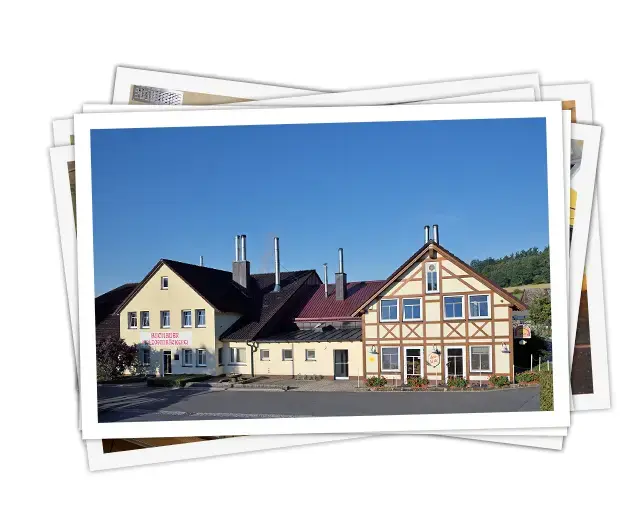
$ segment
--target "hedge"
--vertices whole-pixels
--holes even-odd
[[[553,374],[550,372],[542,372],[539,374],[540,388],[540,407],[541,411],[553,411],[554,407],[553,402]]]
[[[182,375],[175,375],[160,377],[151,377],[147,378],[147,386],[173,387],[184,387],[189,382],[199,382],[206,381],[212,378],[212,376],[205,374],[184,374]]]

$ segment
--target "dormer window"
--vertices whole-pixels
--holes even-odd
[[[168,276],[162,276],[161,279],[161,289],[163,290],[167,290],[168,288]]]

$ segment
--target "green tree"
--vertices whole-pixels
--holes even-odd
[[[529,308],[529,318],[532,324],[534,331],[544,337],[551,337],[551,298],[549,293],[546,293],[534,299]]]
[[[98,380],[111,380],[122,376],[127,369],[135,374],[138,372],[139,365],[138,351],[137,347],[127,345],[124,340],[116,336],[112,336],[107,338],[102,339],[97,343],[96,352],[97,376]]]

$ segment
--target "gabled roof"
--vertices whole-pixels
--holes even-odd
[[[220,335],[220,340],[229,341],[246,341],[253,340],[258,336],[270,335],[284,322],[292,321],[293,317],[292,312],[299,308],[301,302],[308,298],[320,281],[314,269],[281,273],[281,290],[274,293],[275,277],[273,273],[251,275],[252,282],[250,308],[246,314]]]
[[[266,337],[260,337],[255,340],[262,342],[331,342],[360,341],[362,338],[362,328],[359,326],[351,328],[325,328],[303,329],[294,330],[279,332]]]
[[[114,313],[124,300],[134,291],[137,286],[137,283],[127,283],[102,294],[95,298],[95,322],[97,326],[99,324],[109,316]]]
[[[384,285],[386,281],[374,281],[352,282],[347,284],[347,289],[346,298],[342,301],[336,300],[335,293],[335,284],[328,285],[328,296],[325,296],[325,292],[324,285],[319,286],[297,315],[296,321],[325,321],[348,318],[366,301]]]
[[[165,259],[161,259],[145,277],[134,291],[127,297],[115,312],[120,313],[124,308],[156,273],[162,265],[166,265],[210,305],[221,312],[227,312],[244,313],[249,299],[245,289],[233,281],[231,272]]]
[[[385,281],[378,291],[374,294],[355,311],[351,316],[356,316],[386,289],[390,287],[403,273],[415,263],[419,261],[431,248],[482,282],[491,289],[500,295],[517,309],[522,310],[526,309],[525,305],[511,294],[492,281],[478,273],[466,263],[432,240],[430,240],[422,246]]]

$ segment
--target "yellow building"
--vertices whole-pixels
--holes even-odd
[[[141,360],[150,374],[160,375],[193,373],[344,379],[358,379],[380,375],[399,384],[413,377],[428,378],[432,384],[457,376],[473,381],[486,380],[493,374],[513,377],[513,334],[511,324],[512,310],[525,308],[518,300],[477,273],[469,266],[439,245],[436,225],[433,240],[427,232],[425,244],[387,279],[379,281],[347,282],[341,248],[335,284],[328,284],[326,270],[323,282],[313,269],[280,273],[278,238],[274,243],[275,272],[252,275],[246,256],[246,236],[236,236],[236,258],[230,271],[162,259],[101,324],[119,324],[119,335],[129,344],[139,346]]]

